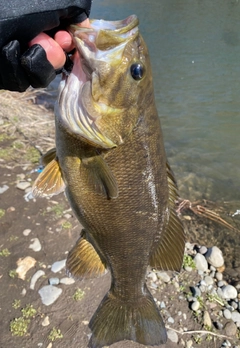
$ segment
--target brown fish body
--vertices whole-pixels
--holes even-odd
[[[102,276],[108,268],[111,273],[111,287],[90,322],[92,337],[89,344],[91,348],[98,348],[126,339],[133,340],[146,345],[156,345],[165,343],[167,338],[165,327],[151,295],[146,286],[145,279],[148,265],[160,269],[180,270],[183,256],[185,238],[182,226],[174,210],[174,205],[177,194],[175,183],[166,159],[160,124],[155,105],[150,64],[146,46],[137,29],[137,18],[133,16],[123,21],[115,22],[92,22],[93,30],[74,32],[73,37],[81,37],[76,41],[85,71],[75,62],[73,71],[64,85],[60,89],[59,100],[56,107],[56,141],[57,157],[54,164],[58,163],[62,180],[57,173],[53,176],[57,186],[64,188],[72,208],[84,228],[79,240],[68,256],[67,267],[74,277]],[[53,165],[49,164],[37,184],[38,191],[52,191],[46,178],[52,170]],[[96,30],[96,25],[107,26],[107,29]],[[81,79],[79,95],[74,92]]]

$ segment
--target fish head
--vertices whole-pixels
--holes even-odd
[[[105,148],[112,148],[124,143],[124,139],[131,133],[141,114],[146,99],[152,91],[152,77],[148,52],[138,28],[138,18],[133,15],[121,21],[90,20],[91,28],[81,28],[73,24],[70,29],[76,49],[73,59],[74,63],[72,72],[61,81],[57,110],[57,119],[73,133],[98,146]]]

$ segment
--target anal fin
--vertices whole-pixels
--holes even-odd
[[[175,208],[175,203],[178,197],[178,191],[176,182],[172,171],[169,164],[167,162],[167,174],[168,178],[169,198],[168,207],[169,211],[168,220],[165,224],[158,245],[154,249],[151,255],[150,260],[150,266],[157,269],[178,271],[179,272],[182,266],[186,238],[184,229],[181,221],[177,215]]]
[[[83,229],[81,236],[74,247],[70,251],[68,255],[66,266],[67,268],[67,272],[72,276],[78,278],[85,278],[98,277],[106,274],[106,263],[103,259],[98,253],[90,241],[87,240],[85,232]]]
[[[57,195],[65,190],[65,184],[63,180],[61,170],[57,159],[55,158],[51,160],[37,178],[34,183],[32,189],[33,196],[36,197],[38,196],[43,197]]]

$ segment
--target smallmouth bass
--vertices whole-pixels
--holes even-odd
[[[74,56],[73,71],[60,82],[58,101],[55,108],[56,122],[56,150],[49,151],[44,158],[45,168],[36,181],[33,187],[33,194],[42,196],[53,195],[65,191],[72,208],[84,228],[78,241],[68,255],[67,268],[70,274],[79,278],[105,275],[107,269],[111,272],[111,286],[89,323],[92,334],[89,344],[90,348],[99,348],[123,340],[132,340],[145,345],[160,345],[167,341],[165,326],[158,310],[145,282],[146,272],[149,265],[157,269],[180,271],[184,252],[185,236],[182,225],[174,209],[178,193],[174,178],[166,158],[160,124],[155,104],[150,61],[147,48],[138,28],[138,18],[133,15],[122,21],[91,20],[91,28],[80,28],[74,25],[70,28],[77,50]]]

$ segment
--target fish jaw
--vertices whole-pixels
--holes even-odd
[[[114,93],[108,85],[111,78],[111,72],[116,70],[121,63],[123,66],[123,71],[119,73],[123,76],[129,70],[126,66],[129,59],[125,56],[126,48],[139,36],[137,16],[133,15],[122,21],[91,20],[91,28],[81,28],[73,25],[70,28],[77,51],[73,57],[73,69],[69,76],[64,76],[59,87],[59,96],[55,108],[56,121],[69,133],[74,136],[91,143],[98,147],[108,149],[115,147],[123,143],[124,134],[122,134],[125,127],[126,122],[121,120],[129,109],[130,105],[120,104],[113,103],[114,96],[109,99],[110,94]],[[135,117],[132,117],[131,127],[127,125],[130,131],[136,122]]]

